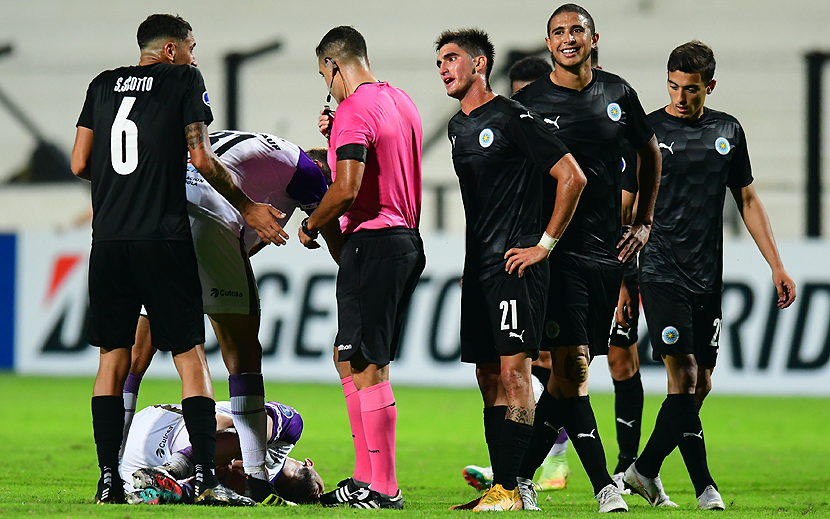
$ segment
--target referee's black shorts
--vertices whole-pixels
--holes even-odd
[[[203,307],[194,246],[191,240],[147,240],[143,241],[106,241],[93,243],[89,263],[89,281],[90,311],[88,327],[88,341],[92,345],[109,349],[132,347],[135,340],[136,327],[140,309],[143,304],[149,316],[153,346],[164,351],[183,351],[205,342]]]
[[[480,364],[499,363],[500,357],[526,352],[534,359],[538,358],[539,344],[546,301],[549,269],[546,261],[525,268],[522,278],[516,272],[509,274],[503,270],[483,280],[475,276],[465,276],[462,285],[461,318],[461,362]]]
[[[680,355],[693,354],[701,367],[714,368],[717,360],[722,319],[722,292],[706,293],[694,293],[676,284],[656,282],[640,283],[644,310],[655,361],[666,355]]]
[[[363,230],[347,234],[341,248],[336,290],[338,313],[338,331],[335,345],[339,353],[337,358],[341,361],[349,361],[358,350],[368,363],[382,366],[394,359],[411,298],[426,263],[422,240],[417,230],[401,227],[382,229]]]
[[[623,264],[615,265],[577,257],[571,254],[561,253],[551,255],[550,260],[551,266],[548,304],[545,322],[545,333],[542,340],[542,348],[551,350],[556,347],[588,345],[591,357],[599,355],[607,355],[610,331],[618,298],[623,272]]]

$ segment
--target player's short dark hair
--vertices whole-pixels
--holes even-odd
[[[327,162],[327,157],[328,149],[325,147],[316,147],[304,150],[307,156],[313,160],[321,163],[321,170],[326,178],[329,185],[332,183],[331,172]]]
[[[586,25],[592,34],[596,33],[594,20],[588,11],[577,4],[569,3],[568,4],[564,4],[557,8],[550,17],[547,23],[546,30],[546,37],[549,36],[551,28],[550,27],[553,18],[563,13],[575,13],[586,18]]]
[[[160,38],[169,38],[179,41],[183,41],[188,38],[188,33],[192,31],[191,25],[181,17],[167,14],[154,14],[147,17],[139,26],[137,32],[137,41],[140,49],[145,49],[147,45]]]
[[[317,490],[316,482],[313,474],[309,467],[303,466],[297,470],[297,477],[293,478],[283,478],[279,479],[279,487],[277,491],[279,495],[286,500],[296,503],[308,503],[313,502],[317,499],[314,497]]]
[[[317,46],[315,50],[318,60],[323,60],[328,57],[336,61],[348,62],[353,61],[367,61],[367,49],[364,37],[353,26],[338,26],[328,31]]]
[[[519,60],[512,65],[508,72],[509,80],[511,84],[516,81],[534,81],[539,78],[548,75],[553,71],[552,67],[548,61],[538,56],[528,56]]]
[[[704,84],[709,84],[714,77],[716,65],[716,61],[712,49],[697,39],[676,47],[670,54],[667,65],[667,71],[670,72],[678,71],[690,74],[699,73]]]
[[[447,44],[454,43],[472,57],[484,56],[487,60],[485,72],[485,79],[489,88],[489,78],[493,67],[495,51],[492,43],[487,33],[479,29],[470,28],[453,31],[448,30],[441,33],[435,42],[435,50],[438,51]]]

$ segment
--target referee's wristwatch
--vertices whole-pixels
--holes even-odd
[[[319,235],[319,231],[313,231],[309,230],[308,226],[308,222],[309,218],[302,219],[301,228],[304,234],[313,240],[317,239],[318,235]]]

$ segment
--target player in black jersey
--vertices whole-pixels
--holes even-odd
[[[494,471],[494,484],[481,498],[474,510],[521,510],[526,499],[535,509],[535,497],[522,495],[517,487],[517,472],[532,432],[534,417],[530,379],[530,361],[537,356],[548,281],[547,257],[570,221],[586,179],[567,149],[553,135],[539,117],[519,104],[493,93],[488,82],[495,52],[487,34],[476,29],[443,32],[436,41],[437,64],[448,95],[459,100],[462,108],[448,124],[454,167],[459,180],[467,223],[465,260],[462,289],[461,328],[462,362],[476,363],[476,374],[484,402],[485,437]],[[548,174],[557,181],[556,204],[547,214],[542,212],[542,177]]]
[[[607,354],[610,327],[622,279],[622,262],[627,261],[639,250],[648,238],[659,176],[660,161],[656,141],[634,90],[618,76],[591,67],[590,52],[599,39],[592,17],[584,8],[574,4],[566,4],[556,9],[548,21],[546,42],[555,64],[554,71],[518,92],[514,99],[538,112],[571,151],[585,173],[588,182],[571,224],[551,257],[551,282],[543,345],[546,341],[552,351],[554,378],[538,402],[534,439],[528,450],[520,472],[520,477],[530,477],[542,461],[559,429],[566,428],[592,483],[601,512],[626,509],[625,505],[605,466],[605,458],[587,391],[588,367],[591,356]],[[635,220],[623,233],[621,226],[621,145],[625,140],[637,151],[641,163],[638,174],[639,197]],[[552,197],[546,193],[547,205],[553,203]],[[545,193],[552,191],[549,182]]]
[[[649,118],[659,141],[663,163],[661,187],[657,202],[651,239],[640,255],[640,280],[644,309],[655,356],[662,357],[668,376],[668,394],[659,412],[653,432],[640,457],[626,470],[625,481],[654,505],[662,491],[658,472],[663,461],[675,446],[679,447],[695,489],[700,509],[723,509],[724,505],[707,465],[703,432],[698,412],[711,387],[711,375],[716,363],[721,326],[723,204],[727,188],[731,191],[746,226],[772,270],[772,279],[777,289],[779,309],[788,307],[795,299],[795,284],[783,268],[766,213],[754,189],[746,140],[742,127],[733,116],[703,107],[706,97],[715,87],[715,59],[710,47],[693,40],[673,50],[667,63],[670,104],[650,114]]]
[[[152,333],[158,349],[171,351],[182,380],[183,411],[193,445],[197,503],[255,505],[254,501],[238,495],[221,486],[214,476],[215,426],[213,391],[203,349],[193,347],[204,342],[201,291],[186,207],[184,181],[187,152],[189,146],[193,165],[234,205],[265,240],[283,244],[288,235],[279,236],[274,217],[282,214],[267,205],[254,204],[234,183],[227,170],[211,151],[207,128],[212,119],[207,93],[193,54],[195,43],[191,27],[183,18],[166,15],[151,15],[139,26],[137,37],[141,54],[139,64],[102,72],[91,82],[78,123],[71,168],[77,176],[92,181],[93,239],[89,271],[90,312],[88,334],[90,344],[100,347],[100,360],[92,398],[93,427],[101,472],[96,503],[123,503],[124,497],[117,465],[124,421],[122,393],[140,309],[143,303],[152,319]]]

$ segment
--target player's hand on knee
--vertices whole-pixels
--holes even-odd
[[[549,251],[538,245],[527,248],[512,248],[506,252],[504,258],[507,260],[505,268],[509,275],[518,269],[518,277],[522,277],[525,269],[530,266],[548,259]]]
[[[285,214],[268,204],[253,203],[243,212],[243,216],[247,224],[253,228],[261,239],[266,242],[278,245],[284,245],[289,237],[282,227],[277,223],[277,218],[284,218]]]

